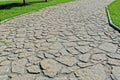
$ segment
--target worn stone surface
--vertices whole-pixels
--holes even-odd
[[[90,52],[88,51],[92,48],[88,46],[80,46],[75,48],[77,49],[77,50],[83,53],[85,53]]]
[[[120,78],[120,67],[116,66],[113,66],[112,75],[115,77],[113,78],[119,80]]]
[[[44,74],[50,77],[54,77],[60,70],[61,69],[61,65],[57,62],[55,60],[49,59],[44,59],[46,60],[42,60],[40,64],[43,69]]]
[[[108,21],[106,14],[105,7],[113,0],[75,0],[75,1],[50,7],[43,9],[42,10],[21,16],[15,18],[0,24],[0,80],[119,80],[120,52],[120,33],[115,30],[109,26]],[[106,77],[107,74],[107,79]]]
[[[117,50],[117,46],[115,44],[109,43],[104,43],[100,45],[99,48],[109,52],[115,53]]]
[[[8,76],[6,75],[2,75],[4,76],[0,76],[0,80],[8,80]]]
[[[94,66],[83,69],[79,69],[76,71],[75,72],[76,76],[80,77],[81,80],[97,80],[95,79],[100,80],[106,80],[107,76],[105,72],[104,67],[100,64],[96,65],[94,65]]]
[[[21,60],[13,61],[12,64],[12,72],[20,73],[22,73],[20,74],[25,73],[25,69],[26,59],[19,59]]]
[[[58,61],[63,64],[67,65],[68,66],[72,66],[77,63],[77,59],[75,57],[69,56],[60,56],[60,57],[56,59]]]
[[[29,73],[37,74],[40,73],[40,67],[36,65],[33,65],[27,68],[27,69]]]
[[[88,53],[79,55],[79,60],[83,61],[84,62],[88,62],[90,58],[90,54],[86,54]]]

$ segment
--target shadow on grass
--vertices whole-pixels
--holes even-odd
[[[46,1],[36,1],[34,2],[26,2],[26,4],[25,5],[22,3],[11,3],[0,5],[0,10],[5,9],[10,9],[14,7],[19,7],[26,6],[31,5],[37,3],[44,3]]]

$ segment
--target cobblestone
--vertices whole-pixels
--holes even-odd
[[[108,25],[108,20],[106,15],[105,6],[111,2],[111,0],[75,0],[75,1],[68,3],[58,5],[49,7],[33,13],[23,15],[0,24],[0,80],[119,80],[120,78],[120,49],[120,34]]]

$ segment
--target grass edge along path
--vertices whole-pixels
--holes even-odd
[[[17,7],[14,7],[10,9],[0,9],[0,23],[1,23],[5,21],[16,17],[20,15],[23,15],[24,14],[33,12],[38,11],[42,9],[47,7],[52,6],[63,3],[74,1],[75,0],[48,0],[48,2],[37,3],[29,5]]]
[[[111,19],[113,23],[114,24],[120,28],[120,0],[116,0],[114,1],[106,7],[108,8],[110,15]]]

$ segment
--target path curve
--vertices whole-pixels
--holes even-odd
[[[120,80],[120,34],[109,26],[105,10],[105,6],[111,1],[109,0],[76,0],[78,1],[63,4],[46,8],[40,11],[25,15],[11,20],[1,24],[0,27],[0,80]]]

